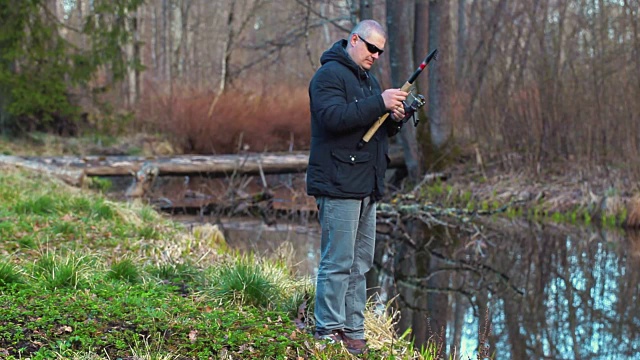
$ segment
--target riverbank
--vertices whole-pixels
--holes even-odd
[[[476,211],[493,211],[504,212],[506,216],[581,225],[595,225],[613,227],[636,228],[640,226],[640,182],[637,174],[632,170],[621,167],[606,166],[595,166],[573,162],[550,164],[545,169],[533,169],[524,165],[508,166],[499,163],[491,166],[480,166],[475,161],[449,166],[445,180],[428,183],[417,191],[417,196],[441,205]]]
[[[515,155],[504,157],[498,160],[483,161],[481,156],[460,155],[460,161],[447,167],[445,179],[428,181],[413,193],[422,201],[473,211],[494,211],[502,208],[508,215],[560,222],[636,228],[640,226],[640,172],[621,165],[597,166],[576,161],[557,162],[535,167],[526,165],[524,160]],[[7,155],[28,156],[81,155],[85,154],[104,155],[169,156],[179,154],[176,148],[168,141],[160,136],[137,134],[125,137],[114,137],[93,135],[80,138],[65,138],[44,134],[34,133],[20,139],[0,138],[0,153]],[[308,211],[313,203],[304,192],[304,182],[296,181],[286,186],[274,188],[275,193],[284,189],[286,194],[274,194],[283,201],[274,201],[274,207],[282,206],[294,197],[298,211]],[[155,197],[167,198],[184,208],[191,206],[192,198],[183,203],[169,195],[181,194],[185,189],[176,189],[175,184],[169,182],[166,186],[157,186]],[[207,189],[211,198],[221,197],[215,190],[229,191],[223,186],[222,190],[203,179],[204,184],[197,185],[199,179],[193,178],[188,191],[205,194]],[[259,179],[246,184],[259,190],[265,184]],[[401,197],[412,189],[406,186],[396,194]],[[268,186],[273,187],[274,183],[269,182]],[[180,179],[179,188],[183,185]]]
[[[25,305],[11,308],[9,315],[0,319],[0,354],[6,358],[37,357],[41,350],[44,358],[159,357],[194,358],[212,353],[214,357],[350,358],[346,351],[337,347],[322,347],[310,338],[311,323],[298,328],[296,319],[308,321],[313,288],[309,280],[296,276],[286,249],[267,259],[248,258],[231,250],[217,227],[195,227],[187,229],[137,202],[120,202],[93,192],[68,186],[44,176],[3,166],[0,181],[0,301]],[[465,214],[482,213],[512,218],[544,220],[581,225],[594,223],[614,227],[628,226],[633,215],[637,185],[629,171],[564,164],[553,170],[528,171],[526,167],[482,166],[468,162],[448,168],[445,178],[429,182],[414,191],[406,188],[394,195],[406,202],[433,203],[440,209],[465,209]],[[429,358],[428,352],[438,351],[437,346],[418,355],[393,333],[394,315],[382,317],[371,311],[367,319],[367,329],[373,350],[367,359],[387,358],[393,351],[397,359]],[[55,155],[47,151],[60,148],[46,140],[52,147],[29,149],[23,144],[11,149],[1,146],[2,152],[18,155]],[[291,192],[302,196],[303,189],[286,187]],[[274,330],[253,332],[254,327]],[[256,287],[247,287],[248,281],[255,281]],[[300,318],[299,309],[308,316]],[[96,309],[87,313],[81,309]]]
[[[313,285],[310,279],[296,275],[286,249],[268,259],[232,252],[219,228],[210,225],[196,226],[188,230],[139,202],[125,203],[111,201],[99,194],[69,186],[58,180],[4,166],[0,174],[0,301],[8,305],[0,317],[0,355],[6,359],[30,358],[34,359],[159,358],[193,359],[198,358],[271,358],[294,359],[319,358],[344,359],[353,358],[343,347],[315,342],[311,336],[312,326],[309,315],[312,311]],[[393,355],[398,359],[430,359],[435,347],[419,353],[394,333],[395,313],[379,313],[370,308],[367,314],[366,331],[372,351],[363,358],[380,359]]]

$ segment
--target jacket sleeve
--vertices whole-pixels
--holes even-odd
[[[339,73],[333,69],[322,69],[322,67],[311,82],[309,91],[311,102],[311,111],[315,113],[325,129],[332,132],[347,132],[359,128],[369,126],[385,111],[383,99],[380,94],[361,99],[347,99],[346,86],[346,79],[341,78]]]

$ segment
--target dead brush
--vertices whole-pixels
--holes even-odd
[[[160,95],[153,99],[147,99],[144,104],[145,114],[156,129],[173,137],[173,142],[183,149],[185,153],[217,154],[234,153],[238,150],[238,141],[242,139],[240,150],[255,152],[270,151],[287,151],[292,147],[296,149],[307,149],[309,143],[310,125],[309,104],[306,89],[291,87],[281,84],[259,92],[248,90],[228,90],[219,95],[203,89],[182,89],[174,91],[173,99]],[[213,101],[216,101],[213,111],[209,112]]]

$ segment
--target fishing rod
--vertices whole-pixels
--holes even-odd
[[[401,90],[408,93],[411,87],[417,78],[432,60],[437,59],[438,49],[433,49],[435,50],[431,51],[414,72],[404,84],[401,88]],[[384,122],[391,113],[387,112],[376,120],[374,124],[371,127],[365,134],[358,144],[358,149],[362,148],[366,143],[368,143],[378,129]],[[406,103],[404,108],[407,109]],[[412,108],[415,106],[411,106],[408,108]],[[420,106],[424,104],[423,102]]]

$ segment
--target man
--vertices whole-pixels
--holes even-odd
[[[315,303],[316,339],[327,339],[334,342],[343,342],[352,354],[362,354],[366,349],[364,330],[364,313],[366,302],[366,288],[365,273],[372,267],[375,243],[376,221],[375,204],[384,194],[384,178],[388,163],[388,137],[398,133],[404,114],[403,102],[409,94],[398,89],[388,89],[382,92],[378,83],[369,70],[382,53],[386,42],[386,33],[377,21],[365,20],[355,26],[348,38],[337,42],[321,56],[321,66],[311,80],[309,88],[311,119],[311,145],[307,176],[307,193],[316,198],[321,226],[321,257],[318,271]],[[357,145],[376,120],[389,111],[392,121],[386,121],[360,150]]]

